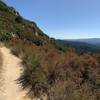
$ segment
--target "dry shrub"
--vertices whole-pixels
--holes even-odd
[[[23,89],[29,89],[29,93],[30,97],[40,97],[45,94],[48,96],[48,100],[92,100],[94,96],[96,99],[94,100],[99,100],[96,94],[96,92],[100,92],[100,55],[96,54],[94,55],[86,54],[80,55],[76,53],[72,50],[70,50],[65,53],[58,50],[49,45],[41,46],[37,46],[27,42],[27,43],[22,42],[24,41],[18,40],[13,40],[13,43],[12,41],[7,44],[11,49],[14,54],[22,58],[22,63],[24,66],[24,71],[21,76],[19,80],[19,83],[22,84]]]

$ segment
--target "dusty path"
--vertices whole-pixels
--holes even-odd
[[[3,62],[2,69],[3,67],[2,72],[2,80],[1,78],[2,82],[1,80],[2,85],[0,85],[0,100],[31,100],[25,97],[26,93],[26,91],[22,91],[20,86],[19,86],[15,80],[19,78],[21,74],[22,70],[20,66],[20,64],[21,60],[10,53],[10,50],[3,46],[4,47],[0,47],[0,50],[2,54],[3,58]]]

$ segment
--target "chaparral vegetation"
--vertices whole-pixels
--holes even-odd
[[[10,48],[13,54],[21,58],[24,70],[21,76],[18,80],[19,84],[21,84],[24,90],[25,89],[29,89],[28,94],[31,98],[37,97],[38,98],[42,98],[43,94],[47,96],[48,100],[100,100],[100,52],[93,52],[92,53],[90,49],[87,49],[87,52],[77,52],[75,48],[70,47],[66,45],[66,49],[65,47],[60,45],[55,39],[51,38],[44,33],[37,25],[36,23],[25,19],[12,7],[9,7],[4,3],[0,0],[0,41],[4,43],[8,48]],[[80,50],[80,47],[76,48]]]

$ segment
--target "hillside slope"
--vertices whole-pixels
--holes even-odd
[[[28,41],[35,44],[39,46],[39,45],[43,45],[46,44],[51,43],[52,39],[50,38],[45,34],[44,33],[37,25],[36,23],[25,19],[12,7],[9,7],[4,3],[0,0],[0,35],[5,34],[5,35],[9,35],[9,38],[13,37],[14,39],[15,37],[25,40],[23,41]],[[0,37],[0,40],[4,40],[3,36],[1,39]],[[5,39],[7,39],[6,37]]]
[[[28,20],[22,17],[13,7],[9,7],[4,3],[0,0],[0,39],[1,41],[8,40],[13,38],[14,39],[20,39],[24,41],[24,42],[28,42],[34,44],[38,46],[47,45],[51,45],[51,46],[56,48],[60,50],[64,49],[63,48],[63,46],[75,48],[77,50],[75,51],[86,52],[96,52],[100,51],[98,48],[92,45],[80,43],[74,43],[70,42],[70,44],[67,40],[67,43],[63,43],[66,41],[62,41],[62,43],[59,39],[59,41],[54,40],[56,39],[51,38],[44,33],[37,25],[36,23]],[[59,46],[55,44],[58,44],[59,42]]]
[[[0,41],[4,43],[11,51],[11,53],[12,53],[22,60],[21,64],[23,65],[23,71],[20,75],[21,75],[18,80],[19,84],[20,84],[23,90],[29,90],[27,95],[31,98],[41,98],[41,100],[44,100],[43,97],[47,97],[47,100],[100,100],[100,53],[94,54],[96,53],[90,54],[92,53],[85,53],[85,52],[81,54],[76,53],[72,48],[67,47],[67,49],[63,50],[60,44],[60,47],[56,45],[55,41],[56,40],[49,37],[41,31],[35,23],[27,20],[22,17],[13,7],[8,7],[7,5],[0,1]],[[12,58],[12,62],[15,58],[11,57],[9,60],[7,58],[5,64],[8,63],[16,64],[16,61],[15,63],[11,62],[11,58]],[[14,71],[11,70],[13,74],[17,71],[14,69]],[[13,79],[17,78],[16,74],[15,76],[11,76],[13,77]],[[19,76],[19,69],[17,69],[18,73],[18,77]],[[11,89],[9,93],[10,93],[14,90],[12,89]],[[14,68],[15,68],[19,68],[15,65]],[[7,69],[9,69],[10,66],[7,66]],[[10,69],[5,72],[10,72]],[[5,81],[9,82],[6,78]],[[8,89],[6,84],[6,90]],[[17,87],[15,86],[16,87],[11,87],[13,88]],[[5,57],[7,57],[6,54]],[[13,84],[15,84],[14,81]],[[13,70],[12,66],[11,67]]]

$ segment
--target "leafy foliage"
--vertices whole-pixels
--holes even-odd
[[[12,39],[10,38],[12,37],[10,33],[7,33],[3,32],[1,33],[0,34],[0,41],[4,41]]]

